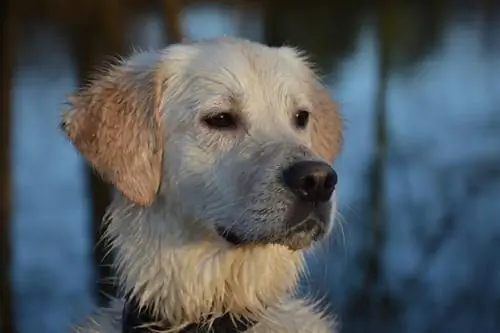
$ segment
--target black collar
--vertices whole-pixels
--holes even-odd
[[[146,310],[138,310],[138,307],[135,302],[126,301],[123,308],[122,317],[122,333],[150,333],[158,331],[165,331],[172,327],[168,322],[164,322],[161,324],[150,325],[153,323],[160,322]],[[189,325],[177,333],[242,333],[254,326],[257,323],[249,318],[243,317],[239,320],[233,319],[229,313],[214,319],[210,329],[202,323],[194,323]]]

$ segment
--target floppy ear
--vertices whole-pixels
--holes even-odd
[[[143,63],[123,62],[107,71],[70,99],[71,109],[66,111],[61,122],[61,127],[80,153],[103,178],[113,184],[123,195],[136,204],[147,206],[154,202],[161,183],[163,152],[163,127],[162,122],[163,96],[166,80],[162,75],[159,59],[155,57],[154,62]]]
[[[328,91],[318,83],[316,81],[312,86],[312,100],[314,109],[312,123],[312,145],[316,153],[332,164],[342,149],[343,139],[343,120],[339,112],[338,106],[333,100]]]

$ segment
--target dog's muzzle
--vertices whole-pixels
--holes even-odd
[[[284,187],[292,193],[292,208],[285,220],[285,224],[280,233],[263,239],[251,241],[243,238],[238,234],[230,230],[217,230],[220,236],[230,243],[236,245],[241,245],[247,243],[281,244],[288,247],[293,250],[299,250],[308,247],[314,242],[322,239],[329,229],[331,209],[331,198],[337,184],[338,178],[336,172],[326,163],[318,161],[302,161],[294,163],[283,170],[281,176],[281,182]]]
[[[278,241],[294,250],[298,250],[310,246],[313,242],[322,238],[328,230],[331,211],[331,204],[330,200],[334,191],[338,181],[338,177],[335,171],[327,163],[318,161],[301,161],[293,164],[283,171],[282,179],[284,184],[295,196],[295,201],[294,208],[287,220],[286,234]]]

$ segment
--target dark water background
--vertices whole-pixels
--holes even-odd
[[[405,2],[389,1],[383,6],[337,4],[310,6],[300,2],[292,4],[269,25],[265,25],[267,13],[210,5],[189,6],[183,15],[186,32],[193,39],[223,35],[235,35],[275,44],[283,41],[307,49],[318,62],[332,91],[341,104],[347,122],[345,151],[336,164],[340,179],[342,228],[337,228],[330,242],[311,256],[309,292],[326,296],[326,301],[342,322],[344,332],[447,333],[500,332],[500,137],[500,11],[495,1]],[[47,25],[25,27],[18,49],[13,94],[13,187],[14,191],[13,242],[13,272],[17,322],[21,332],[54,333],[68,332],[69,324],[88,313],[93,303],[94,270],[92,265],[88,186],[83,175],[83,162],[59,132],[57,124],[63,100],[77,85],[75,62],[69,50],[69,42],[62,32]],[[136,47],[160,47],[164,45],[161,20],[156,13],[139,13],[129,26],[128,43]]]

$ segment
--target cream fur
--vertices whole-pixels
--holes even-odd
[[[303,252],[314,244],[312,240],[304,243],[304,250],[294,251],[277,243],[261,243],[260,239],[274,239],[283,233],[285,215],[291,208],[289,194],[276,183],[276,172],[283,165],[300,158],[333,162],[341,148],[342,122],[336,107],[301,55],[291,48],[272,48],[240,39],[218,39],[189,44],[172,46],[163,51],[139,53],[105,73],[72,100],[73,108],[64,117],[63,126],[68,136],[83,155],[101,175],[116,186],[119,192],[109,210],[105,225],[110,246],[116,254],[117,275],[123,292],[132,292],[143,306],[151,307],[156,313],[174,324],[172,333],[208,314],[220,315],[226,310],[238,315],[249,315],[259,321],[249,332],[332,333],[336,324],[313,303],[293,297],[304,264]],[[232,134],[213,133],[198,125],[199,114],[215,110],[232,110],[237,108],[246,119],[246,131]],[[85,333],[120,333],[121,300],[115,299],[110,309],[102,309],[78,330]],[[299,132],[291,126],[290,120],[297,108],[311,109],[312,125],[305,131]],[[213,230],[217,227],[234,230],[250,243],[236,247],[226,242]],[[325,237],[331,229],[335,213],[335,194],[330,203],[332,211]]]

